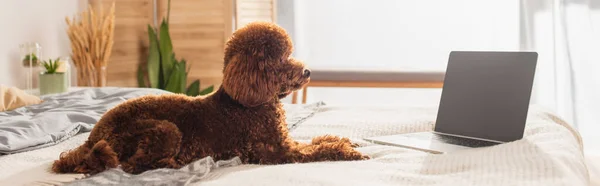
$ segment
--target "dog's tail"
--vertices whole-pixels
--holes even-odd
[[[56,173],[78,173],[93,174],[104,171],[104,170],[117,167],[119,163],[117,155],[107,142],[104,140],[100,140],[94,144],[87,142],[79,147],[71,151],[65,152],[61,154],[59,159],[54,162],[52,166],[52,171]]]

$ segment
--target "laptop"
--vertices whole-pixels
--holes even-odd
[[[398,146],[435,153],[447,153],[466,149],[491,146],[522,139],[524,132],[533,84],[537,58],[537,52],[516,52],[454,51],[450,53],[441,98],[434,129],[432,132],[424,132],[403,134],[366,138],[366,140],[379,144]]]

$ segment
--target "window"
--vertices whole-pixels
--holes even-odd
[[[506,50],[511,51],[520,50],[520,39],[519,0],[505,0],[484,1],[476,0],[432,0],[410,1],[388,0],[298,0],[290,2],[280,0],[278,22],[290,32],[296,46],[295,56],[304,61],[310,68],[347,69],[380,69],[404,71],[445,71],[449,53],[454,50]],[[308,102],[324,100],[328,103],[341,104],[380,104],[405,105],[409,103],[422,104],[436,104],[440,99],[433,99],[442,92],[438,89],[417,90],[407,89],[310,88]],[[427,101],[415,101],[422,97]]]
[[[492,1],[468,0],[436,0],[414,1],[382,0],[375,1],[367,0],[303,0],[294,2],[295,8],[295,40],[297,47],[297,57],[302,58],[313,68],[325,67],[330,68],[382,68],[400,70],[444,70],[446,65],[449,52],[453,50],[519,50],[519,1],[496,0]]]

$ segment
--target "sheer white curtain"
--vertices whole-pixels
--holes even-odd
[[[596,139],[592,140],[600,130],[600,49],[599,45],[600,39],[600,2],[588,0],[547,0],[543,1],[521,0],[522,30],[522,48],[538,51],[539,55],[539,63],[534,91],[533,102],[551,109],[563,118],[577,127],[587,141],[600,141]]]

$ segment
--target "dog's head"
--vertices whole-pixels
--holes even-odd
[[[299,89],[309,82],[310,72],[303,63],[291,57],[290,56],[293,50],[292,42],[285,30],[275,24],[262,22],[254,22],[234,32],[233,35],[226,44],[224,62],[224,76],[222,85],[226,93],[241,104],[247,107],[253,107],[283,98],[290,94],[291,92]]]

